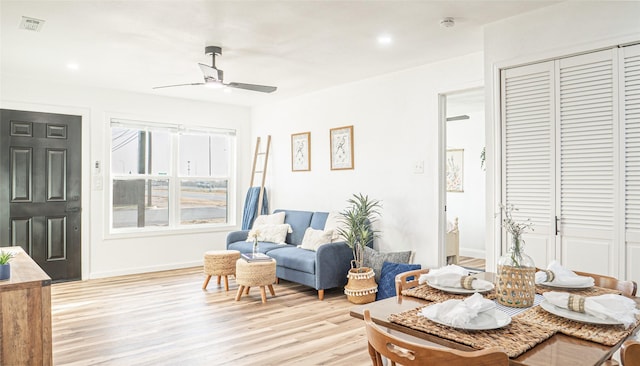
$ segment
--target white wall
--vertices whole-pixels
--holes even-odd
[[[496,173],[500,168],[499,149],[499,68],[506,67],[574,54],[640,40],[640,1],[610,1],[584,2],[564,2],[535,11],[488,25],[485,29],[485,62],[486,98],[487,102],[486,117],[487,129],[486,133],[487,145],[487,244],[499,241],[499,226],[491,213],[495,212],[500,195],[499,177]],[[640,268],[636,265],[633,273],[620,274],[620,277],[632,278],[636,281],[640,279]],[[499,252],[489,250],[487,268],[491,268]]]
[[[438,249],[439,222],[438,193],[439,186],[438,161],[439,157],[438,94],[450,91],[482,86],[482,53],[470,55],[324,90],[271,105],[255,107],[252,120],[252,131],[255,136],[272,135],[273,146],[268,175],[271,209],[280,208],[322,211],[342,210],[351,194],[360,192],[383,201],[382,218],[378,227],[382,236],[376,243],[376,248],[384,252],[411,249],[417,252],[415,261],[425,266],[433,267],[441,264]],[[355,170],[330,171],[329,128],[354,125]],[[290,134],[311,131],[311,172],[291,172]],[[414,174],[414,164],[418,161],[424,161],[424,174]]]
[[[485,258],[485,193],[486,189],[485,184],[486,172],[480,167],[480,153],[485,145],[484,136],[485,127],[483,110],[474,112],[467,112],[470,118],[466,120],[451,121],[447,122],[447,144],[450,149],[464,149],[463,164],[463,192],[447,192],[447,214],[449,221],[458,216],[459,222],[459,229],[460,255],[481,258]]]
[[[46,83],[2,75],[0,108],[82,115],[83,134],[82,239],[83,279],[184,267],[201,264],[204,250],[225,249],[227,232],[237,226],[199,232],[185,232],[170,234],[149,234],[130,237],[110,237],[107,230],[108,204],[107,148],[110,137],[107,118],[111,115],[133,118],[145,121],[180,123],[188,125],[227,127],[237,129],[238,149],[241,153],[238,163],[241,190],[246,190],[250,163],[251,137],[249,132],[251,112],[250,108],[169,98],[111,90]],[[92,180],[101,179],[92,175],[92,164],[97,160],[101,161],[104,174],[102,178],[105,189],[99,190],[91,184]],[[245,191],[239,191],[235,200],[239,208],[236,216],[239,223]]]

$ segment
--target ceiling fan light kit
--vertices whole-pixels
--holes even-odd
[[[216,56],[220,56],[222,53],[221,47],[215,46],[207,46],[205,49],[205,54],[212,56],[212,66],[200,63],[198,64],[203,75],[204,82],[200,83],[192,83],[171,85],[155,87],[152,89],[158,89],[172,87],[202,85],[212,88],[220,88],[225,87],[242,89],[266,93],[271,93],[277,90],[278,87],[253,84],[241,83],[234,82],[228,83],[223,83],[223,70],[221,70],[216,67],[215,60]]]
[[[452,17],[445,17],[440,21],[440,25],[443,27],[448,28],[454,27],[455,25],[455,19]]]

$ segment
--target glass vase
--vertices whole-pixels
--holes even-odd
[[[258,240],[254,240],[253,245],[253,254],[255,254],[259,252],[259,249]]]
[[[535,273],[536,269],[533,259],[524,252],[524,240],[520,237],[512,237],[511,245],[506,254],[500,257],[497,264],[497,279],[496,290],[497,300],[500,304],[511,307],[523,308],[532,306],[535,298]]]

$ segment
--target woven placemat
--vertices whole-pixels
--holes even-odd
[[[438,324],[429,320],[420,314],[423,307],[396,314],[392,314],[388,317],[391,322],[405,326],[463,344],[464,344],[479,350],[494,347],[500,347],[510,357],[517,357],[555,334],[554,330],[533,324],[518,321],[514,319],[510,324],[502,328],[493,330],[473,331],[462,330]]]
[[[544,286],[536,285],[536,293],[541,294],[551,291],[570,292],[568,293],[584,296],[597,296],[607,294],[616,294],[620,295],[621,293],[619,290],[611,289],[595,286],[585,289],[569,289],[548,287]]]
[[[536,325],[560,332],[567,335],[609,346],[615,345],[632,333],[639,321],[636,321],[635,325],[627,329],[620,325],[602,325],[581,323],[557,316],[546,311],[540,307],[536,306],[512,318],[512,320]]]
[[[454,294],[439,290],[431,287],[425,284],[419,286],[404,290],[400,293],[404,296],[408,296],[422,299],[435,302],[442,302],[451,299],[464,299],[468,297],[473,294]],[[494,291],[486,293],[481,293],[485,298],[493,300],[496,296]]]

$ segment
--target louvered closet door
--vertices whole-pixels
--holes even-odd
[[[613,274],[617,259],[617,246],[615,238],[616,204],[617,165],[618,159],[614,149],[618,145],[616,132],[617,128],[617,79],[614,49],[568,58],[556,61],[556,92],[558,99],[556,111],[556,131],[558,138],[556,185],[559,195],[557,210],[559,221],[560,257],[564,265],[573,269],[605,274]]]
[[[534,225],[534,231],[524,236],[527,253],[532,256],[537,266],[545,266],[555,255],[554,190],[554,116],[554,62],[547,62],[502,71],[501,78],[502,112],[503,156],[503,194],[502,201],[514,205],[518,210],[513,215],[516,220],[522,221],[530,218]],[[503,251],[505,245],[508,240],[503,240]]]
[[[625,226],[626,252],[624,256],[627,270],[625,278],[640,281],[640,231],[640,45],[636,45],[622,48],[621,67],[620,71],[623,76],[621,88],[623,97],[621,101],[625,135]]]

